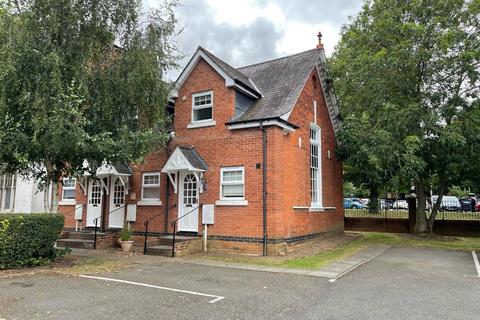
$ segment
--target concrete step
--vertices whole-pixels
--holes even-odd
[[[161,245],[169,245],[171,246],[173,242],[173,236],[171,235],[165,235],[167,236],[162,236],[158,237],[158,243]],[[184,236],[178,235],[175,237],[175,241],[176,245],[182,243],[197,239],[198,239],[198,237]]]
[[[83,239],[72,239],[66,238],[68,239],[58,239],[57,242],[57,247],[80,248],[83,249],[93,249],[94,247],[94,242],[93,240]]]
[[[172,254],[172,248],[171,246],[163,245],[159,245],[155,246],[151,246],[147,248],[147,255],[166,256],[170,257]]]

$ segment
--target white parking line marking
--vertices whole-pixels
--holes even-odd
[[[85,275],[80,275],[79,277],[92,279],[123,283],[128,284],[147,287],[164,290],[182,293],[212,298],[214,298],[208,302],[212,304],[222,300],[226,298],[222,296],[213,295],[197,292],[185,290],[171,288],[153,285],[142,283],[129,281],[125,280],[102,277],[98,277]]]
[[[472,255],[475,265],[477,273],[477,276],[480,277],[480,264],[477,256],[475,251],[472,251]]]
[[[383,250],[382,250],[374,255],[367,259],[347,270],[334,277],[334,279],[338,279],[343,276],[352,271],[365,264],[382,254],[387,251],[390,247],[387,247]]]

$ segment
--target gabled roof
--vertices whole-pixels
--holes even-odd
[[[295,105],[305,84],[319,59],[320,53],[322,49],[314,49],[297,54],[240,68],[238,69],[242,73],[251,78],[263,93],[263,98],[258,100],[242,115],[238,118],[232,120],[232,122],[238,122],[265,119],[263,118],[281,117],[285,120],[289,119],[283,115],[288,115]]]
[[[262,94],[251,80],[245,75],[200,46],[199,46],[194,54],[176,81],[175,85],[177,90],[183,84],[199,61],[202,58],[221,75],[225,80],[226,86],[230,87],[234,87],[255,98],[260,98]]]
[[[328,82],[325,52],[323,46],[293,55],[238,68],[233,67],[203,48],[199,46],[196,52],[178,78],[176,84],[177,89],[181,86],[198,62],[201,57],[209,64],[225,79],[226,85],[247,94],[253,102],[244,113],[231,119],[228,124],[236,128],[247,127],[239,124],[270,120],[272,124],[284,126],[295,130],[295,125],[288,122],[289,117],[312,71],[317,70],[332,124],[336,135],[340,127],[340,118],[339,111],[333,88]]]

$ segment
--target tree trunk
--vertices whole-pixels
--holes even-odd
[[[417,200],[417,207],[416,222],[415,226],[414,233],[423,233],[428,231],[427,221],[426,214],[426,203],[425,190],[425,186],[423,181],[415,181],[415,185]]]
[[[370,188],[370,198],[369,209],[369,213],[379,213],[379,200],[378,202],[379,193],[377,188]]]
[[[50,212],[50,211],[49,194],[50,196],[49,184],[48,182],[45,183],[44,196],[44,211],[45,213]]]
[[[51,213],[58,213],[58,181],[54,180],[51,185],[52,185],[52,194]]]
[[[440,182],[440,188],[437,200],[436,201],[432,208],[431,214],[427,221],[428,223],[428,231],[433,234],[433,226],[437,215],[440,208],[443,196],[445,192],[446,187],[446,183],[442,180]]]

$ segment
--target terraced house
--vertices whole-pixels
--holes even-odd
[[[319,42],[316,48],[293,55],[239,68],[234,68],[200,46],[178,78],[170,107],[174,118],[171,139],[164,149],[152,152],[145,163],[125,165],[104,165],[94,178],[87,176],[77,179],[64,179],[61,209],[66,218],[66,230],[101,226],[108,246],[114,241],[108,235],[127,225],[133,229],[138,244],[142,244],[146,222],[148,223],[150,253],[161,249],[174,231],[172,222],[176,221],[176,231],[184,235],[179,239],[194,241],[204,234],[208,225],[208,250],[226,250],[247,253],[281,254],[294,245],[315,238],[343,232],[342,189],[342,163],[335,157],[336,137],[340,125],[339,114],[331,82],[327,75],[323,45],[319,33]]]

